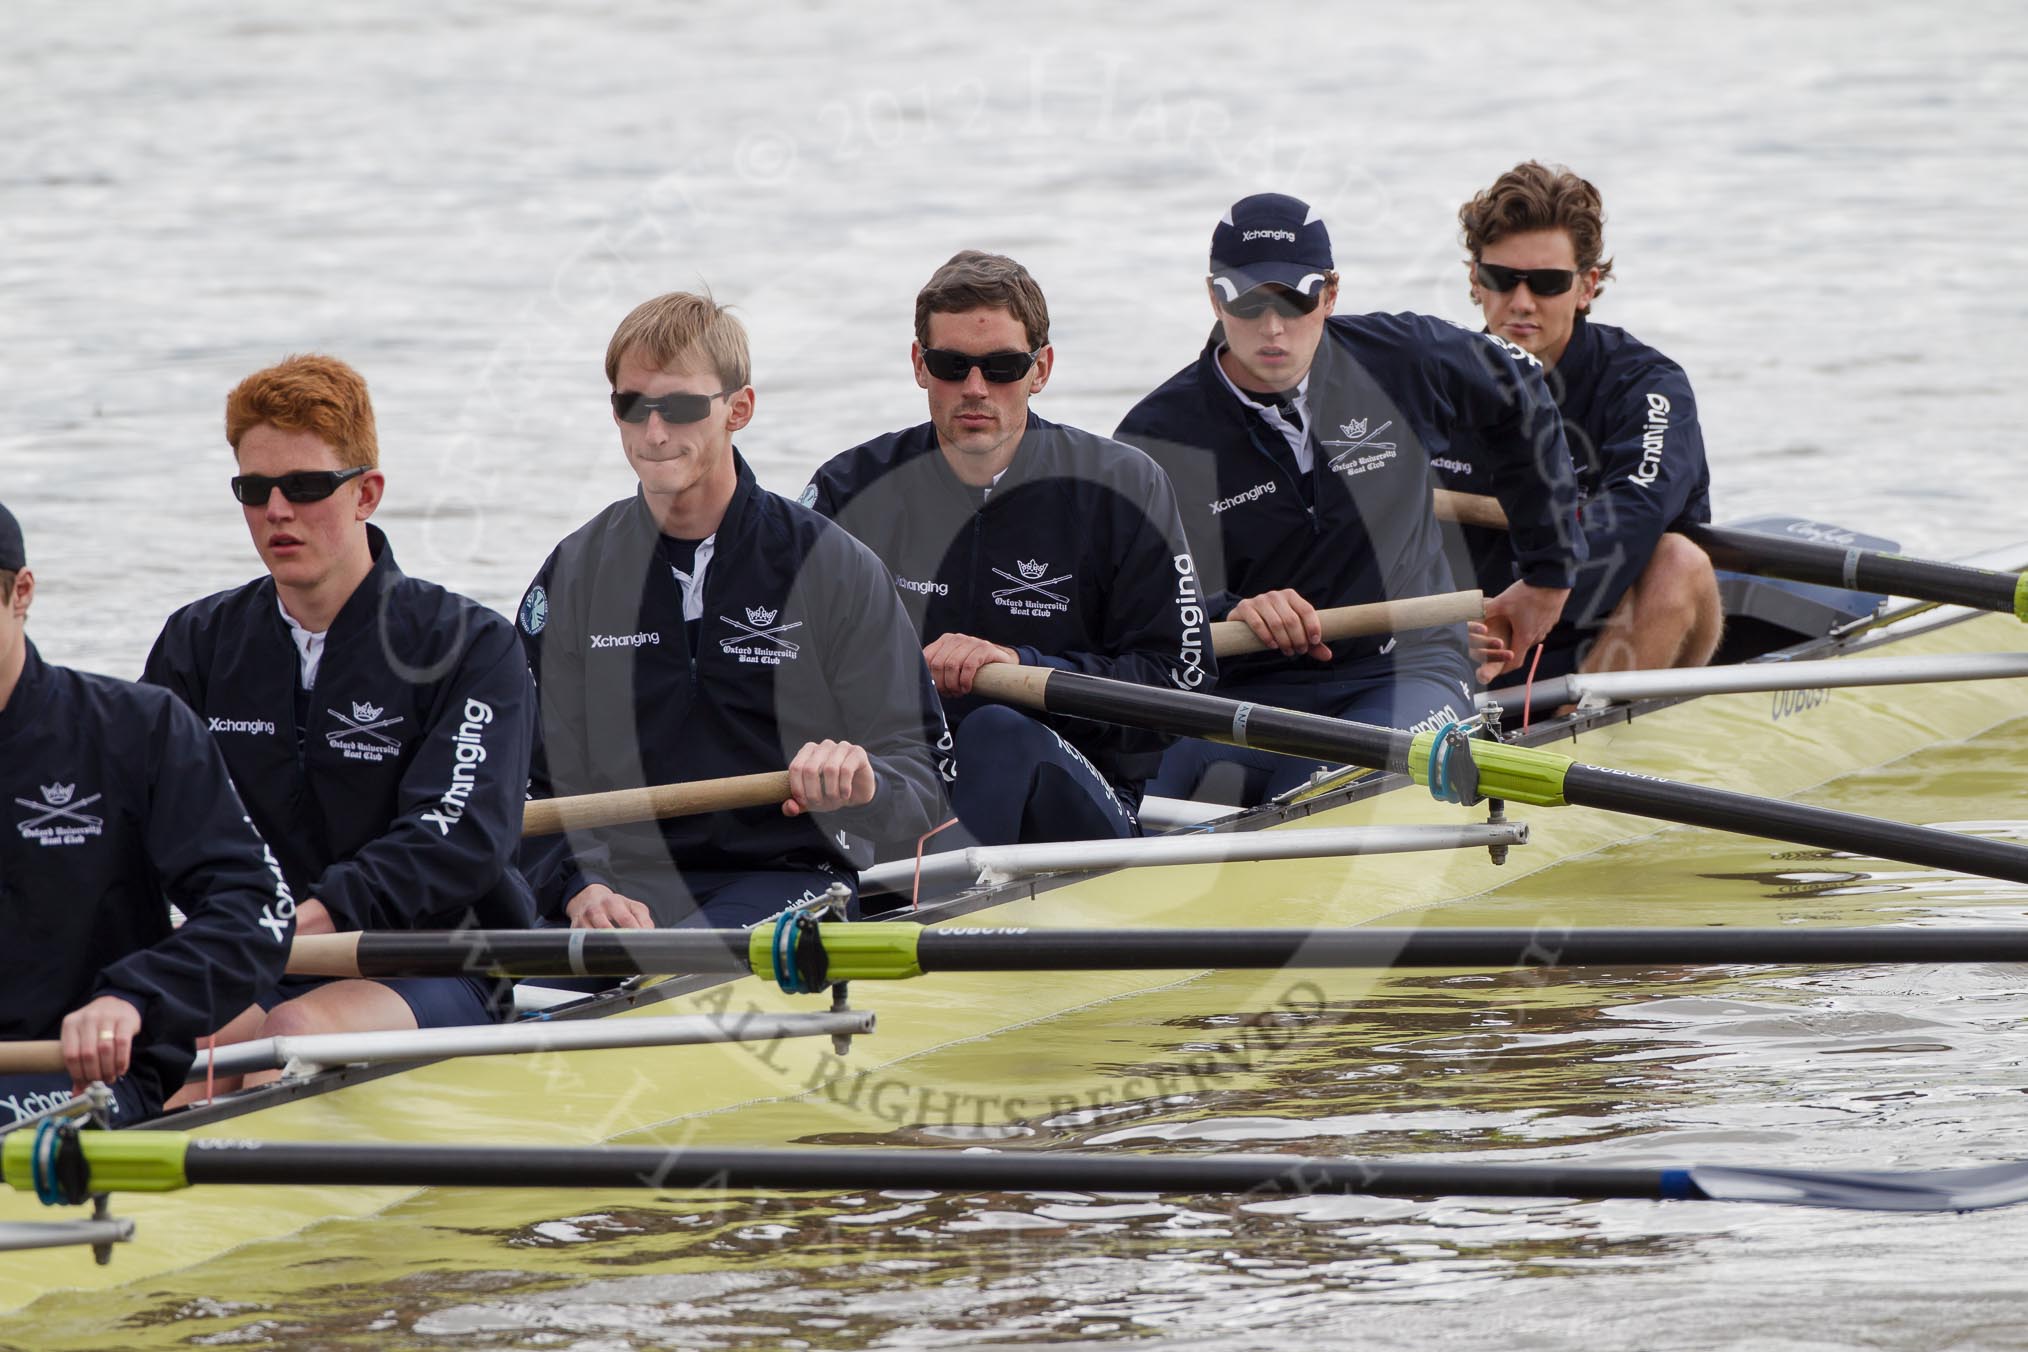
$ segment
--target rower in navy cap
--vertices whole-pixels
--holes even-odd
[[[1317,610],[1443,592],[1454,588],[1433,509],[1430,459],[1461,443],[1486,446],[1495,491],[1509,508],[1522,573],[1487,606],[1506,631],[1531,643],[1555,621],[1581,553],[1568,451],[1538,363],[1507,342],[1417,314],[1334,316],[1339,286],[1327,227],[1308,203],[1266,192],[1235,202],[1212,231],[1207,289],[1215,324],[1200,355],[1130,410],[1115,435],[1148,451],[1172,478],[1213,617],[1244,621],[1271,651],[1221,663],[1219,694],[1399,728],[1430,727],[1471,713],[1471,668],[1464,626],[1326,643]],[[1316,763],[1192,740],[1171,747],[1150,792],[1251,804],[1301,784]]]

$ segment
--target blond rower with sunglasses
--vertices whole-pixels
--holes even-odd
[[[1576,464],[1588,558],[1561,619],[1545,638],[1539,661],[1496,623],[1487,627],[1500,642],[1484,655],[1506,667],[1508,681],[1593,671],[1704,665],[1716,650],[1723,624],[1720,600],[1711,561],[1678,529],[1710,520],[1709,475],[1694,396],[1683,368],[1622,329],[1589,322],[1589,314],[1613,265],[1603,254],[1603,209],[1598,189],[1570,171],[1530,161],[1514,167],[1459,209],[1472,295],[1489,331],[1528,351],[1545,366]],[[1514,554],[1508,533],[1465,528],[1478,576],[1494,581],[1512,571]],[[1439,469],[1451,488],[1484,492],[1474,460],[1464,456]]]
[[[1555,622],[1581,552],[1574,519],[1575,490],[1561,428],[1537,363],[1508,344],[1423,315],[1335,315],[1339,286],[1327,225],[1308,204],[1289,195],[1258,193],[1230,207],[1212,232],[1207,289],[1214,326],[1198,358],[1137,403],[1116,435],[1148,451],[1173,479],[1215,617],[1245,621],[1269,650],[1222,664],[1219,694],[1394,727],[1427,727],[1471,714],[1471,669],[1464,626],[1324,643],[1317,616],[1319,609],[1451,591],[1454,585],[1431,504],[1433,459],[1464,445],[1485,446],[1494,491],[1507,506],[1523,568],[1490,601],[1488,611],[1530,642]],[[1170,749],[1151,793],[1250,804],[1292,788],[1318,767],[1314,762],[1192,740]]]
[[[170,617],[149,656],[143,679],[169,688],[206,719],[250,815],[276,856],[298,908],[297,932],[526,926],[534,922],[533,894],[515,867],[534,716],[532,687],[511,623],[491,609],[399,570],[387,537],[370,523],[386,492],[367,384],[356,370],[332,357],[294,356],[241,381],[226,399],[224,430],[238,468],[229,485],[266,573],[253,581],[192,603]],[[512,1009],[508,987],[479,977],[376,980],[292,980],[228,1025],[220,1041],[275,1035],[442,1026],[490,1021]]]
[[[639,487],[602,510],[550,551],[518,608],[522,642],[541,691],[542,728],[530,784],[537,799],[787,770],[787,797],[765,805],[532,839],[523,857],[547,917],[580,928],[756,925],[843,884],[852,894],[878,843],[911,844],[934,824],[946,730],[912,632],[879,561],[834,524],[761,486],[733,439],[751,426],[758,406],[747,334],[737,317],[707,294],[672,292],[640,303],[617,326],[604,353],[612,430]]]

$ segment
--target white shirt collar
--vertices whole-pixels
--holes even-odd
[[[1261,413],[1267,421],[1281,432],[1291,448],[1300,471],[1308,475],[1314,463],[1308,435],[1285,418],[1279,408],[1270,403],[1262,403],[1238,387],[1226,371],[1220,358],[1229,348],[1221,346],[1214,358],[1214,365],[1222,381],[1235,398]],[[1307,424],[1311,419],[1307,404],[1308,372],[1295,388],[1294,401]]]
[[[289,614],[277,595],[278,609],[289,629],[291,637],[299,653],[301,684],[304,689],[313,689],[329,631],[310,632]]]

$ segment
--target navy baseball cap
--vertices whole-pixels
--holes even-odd
[[[1210,270],[1213,283],[1228,301],[1264,284],[1278,284],[1304,295],[1315,295],[1334,266],[1328,230],[1312,208],[1301,200],[1283,194],[1265,193],[1246,197],[1230,207],[1213,232],[1210,253]]]
[[[17,571],[26,567],[24,539],[18,523],[4,505],[0,503],[0,571]]]

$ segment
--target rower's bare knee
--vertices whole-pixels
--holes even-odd
[[[1723,627],[1723,612],[1715,571],[1708,555],[1684,535],[1666,532],[1659,540],[1651,568],[1667,595],[1668,614],[1683,638],[1673,666],[1701,666],[1707,664],[1715,652]]]
[[[336,1032],[412,1029],[418,1026],[408,1004],[394,990],[377,982],[362,980],[343,980],[320,986],[301,996],[278,1005],[270,1011],[259,1032],[262,1037],[297,1036]]]

